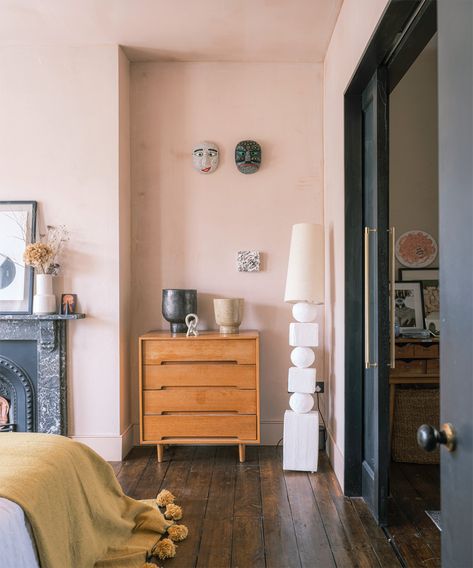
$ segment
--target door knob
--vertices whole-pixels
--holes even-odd
[[[445,423],[439,431],[433,426],[425,424],[419,427],[417,431],[417,444],[423,449],[429,452],[435,450],[439,444],[445,445],[448,451],[454,451],[456,444],[456,433],[453,427],[450,423]]]

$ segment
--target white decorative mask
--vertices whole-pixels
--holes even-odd
[[[219,153],[218,146],[212,142],[203,141],[195,145],[192,152],[193,162],[194,168],[201,173],[208,174],[213,172],[217,169],[219,160]]]

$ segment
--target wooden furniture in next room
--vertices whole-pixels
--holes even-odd
[[[168,332],[156,331],[139,337],[140,431],[141,444],[157,444],[158,461],[162,461],[164,445],[179,444],[238,444],[240,462],[245,461],[245,444],[260,444],[259,381],[259,334],[251,331],[225,335],[215,332],[202,332],[197,337],[187,337],[183,334],[172,335]]]
[[[439,385],[440,380],[439,357],[439,339],[435,338],[429,339],[417,339],[397,338],[395,342],[395,368],[391,370],[389,379],[390,389],[390,432],[392,440],[392,433],[394,417],[395,395],[397,385]]]

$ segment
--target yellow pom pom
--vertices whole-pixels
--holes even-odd
[[[156,556],[162,560],[167,558],[171,558],[175,557],[176,553],[176,545],[168,537],[159,541],[155,546],[152,551],[152,555]]]
[[[165,489],[164,489],[157,495],[156,500],[157,504],[161,507],[165,507],[166,505],[174,503],[175,497],[171,492]]]
[[[181,507],[177,505],[173,504],[168,504],[165,511],[164,516],[168,519],[172,519],[176,521],[181,519],[182,517],[183,512]]]
[[[181,541],[187,538],[188,534],[188,528],[184,525],[172,525],[172,526],[168,528],[168,533],[171,540],[176,542]]]

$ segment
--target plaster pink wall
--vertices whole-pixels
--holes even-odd
[[[291,308],[283,301],[291,228],[295,222],[323,222],[322,87],[322,66],[318,64],[198,63],[132,63],[132,306],[134,350],[133,369],[137,369],[136,342],[138,335],[151,329],[169,328],[161,316],[161,289],[167,287],[198,288],[201,328],[215,328],[212,301],[214,297],[244,297],[245,313],[242,328],[260,330],[262,345],[261,405],[263,442],[274,443],[281,437],[283,412],[288,407],[287,370],[289,366],[288,324],[291,320]],[[235,167],[233,155],[236,142],[248,138],[257,140],[262,145],[263,161],[260,171],[253,175],[241,175]],[[215,173],[206,176],[192,170],[191,147],[202,139],[218,143],[221,153],[220,166]],[[237,273],[236,252],[245,248],[263,252],[263,270],[259,273]],[[133,422],[138,423],[137,381],[135,373],[133,390]],[[321,364],[317,371],[323,376]]]
[[[359,0],[344,0],[324,63],[324,164],[325,198],[326,260],[325,347],[325,369],[330,383],[325,401],[327,407],[324,414],[328,417],[329,443],[330,457],[339,480],[343,488],[345,408],[344,382],[345,378],[344,363],[344,171],[344,92],[368,42],[387,4],[387,0],[365,0],[361,10]]]
[[[56,292],[70,291],[78,294],[80,309],[87,313],[87,319],[69,324],[69,381],[70,435],[88,443],[108,459],[120,459],[122,446],[120,423],[119,277],[119,103],[118,66],[119,48],[115,46],[91,47],[13,47],[0,49],[0,121],[2,134],[0,138],[0,200],[38,200],[40,225],[44,231],[45,224],[66,224],[72,234],[63,262],[64,274],[56,284]]]
[[[131,171],[130,134],[130,63],[124,52],[120,48],[118,61],[119,77],[118,89],[119,107],[119,317],[120,391],[120,434],[127,436],[124,445],[124,456],[131,447],[133,435],[131,421],[130,363],[131,293]]]

